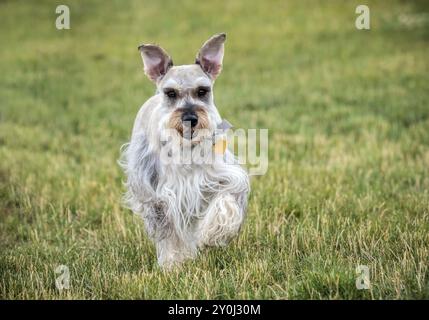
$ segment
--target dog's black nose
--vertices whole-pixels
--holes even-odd
[[[192,126],[190,127],[195,127],[197,125],[198,121],[198,116],[193,112],[185,112],[182,116],[182,122],[184,122],[185,124],[189,124]]]

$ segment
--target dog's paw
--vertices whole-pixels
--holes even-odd
[[[171,236],[160,241],[156,244],[157,252],[158,264],[162,269],[166,270],[170,270],[175,268],[181,265],[185,261],[189,259],[193,259],[197,254],[197,250],[195,246],[187,246],[175,236],[171,234]]]

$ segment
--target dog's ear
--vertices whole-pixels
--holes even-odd
[[[196,59],[196,63],[200,65],[203,70],[214,80],[219,74],[221,72],[224,53],[224,43],[226,39],[226,33],[221,33],[216,35],[215,35],[205,42],[200,50],[197,55]]]
[[[156,83],[163,77],[171,66],[173,66],[173,62],[169,55],[160,47],[156,45],[150,44],[144,44],[138,47],[141,54],[144,66],[144,70],[145,74],[149,77],[149,79]]]

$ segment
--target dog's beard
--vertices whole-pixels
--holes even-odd
[[[203,142],[210,141],[214,140],[213,139],[213,131],[207,128],[196,129],[186,128],[185,129],[182,136],[181,143],[181,144],[186,145],[190,145],[194,146]]]
[[[182,112],[174,112],[168,117],[163,130],[161,128],[160,136],[161,140],[160,159],[163,164],[183,165],[196,164],[207,164],[211,163],[209,159],[213,144],[213,137],[214,133],[213,126],[208,115],[205,111],[198,114],[198,122],[196,126],[192,127],[183,123],[181,119]]]
[[[192,139],[189,140],[180,135],[176,129],[167,129],[162,132],[160,155],[160,161],[165,165],[178,165],[205,164],[211,164],[212,151],[213,147],[213,135],[209,129],[201,129],[195,130]]]
[[[189,124],[182,124],[182,129],[181,134],[184,139],[191,140],[197,136],[198,134],[198,129],[194,128]]]

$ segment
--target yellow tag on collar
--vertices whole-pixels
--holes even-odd
[[[213,146],[214,152],[217,154],[222,154],[222,156],[225,152],[227,147],[227,140],[223,138],[216,141],[216,142]]]

